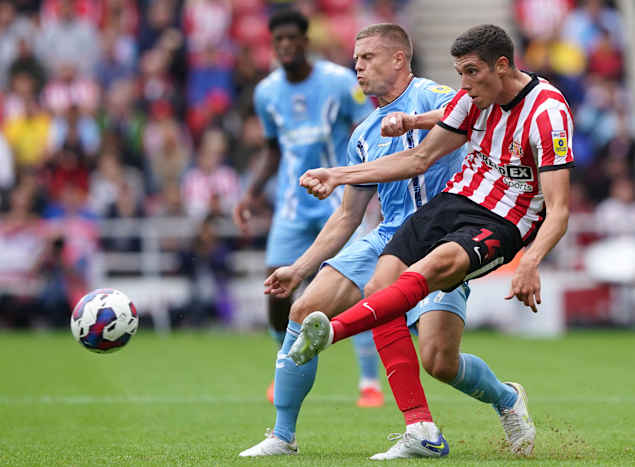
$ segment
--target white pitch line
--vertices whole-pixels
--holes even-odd
[[[0,394],[0,405],[8,406],[15,405],[42,405],[53,404],[76,405],[105,404],[144,404],[148,405],[159,404],[227,404],[264,403],[264,397],[240,397],[207,395],[189,396],[95,396],[88,395],[58,396],[49,395],[13,397]],[[622,396],[602,397],[593,397],[574,396],[570,397],[530,397],[530,403],[547,404],[576,404],[585,403],[608,404],[635,404],[635,397]],[[355,401],[356,397],[348,395],[317,395],[308,397],[307,402],[339,402],[346,403]],[[437,398],[429,397],[431,404],[438,403],[466,404],[475,402],[470,398],[449,398],[445,397]]]

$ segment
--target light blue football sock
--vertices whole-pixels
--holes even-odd
[[[283,343],[286,333],[285,331],[278,331],[271,327],[269,327],[269,333],[273,339],[277,342],[279,348],[282,347]]]
[[[295,436],[296,424],[302,402],[312,387],[317,372],[318,356],[304,365],[298,366],[287,356],[288,352],[300,333],[301,324],[290,320],[287,329],[283,344],[278,354],[276,362],[274,385],[274,404],[276,408],[276,420],[273,432],[276,437],[291,443]]]
[[[483,360],[476,356],[471,354],[461,353],[459,356],[459,367],[457,375],[450,385],[470,396],[483,402],[492,404],[497,411],[501,408],[512,407],[517,398],[517,393],[512,387],[499,381],[493,372]]]
[[[353,342],[357,358],[360,371],[360,380],[378,380],[378,360],[379,360],[372,334],[372,331],[366,331],[353,336]]]

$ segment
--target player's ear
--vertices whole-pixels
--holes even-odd
[[[393,55],[393,63],[396,69],[400,70],[399,69],[403,68],[406,64],[405,53],[401,50],[397,50]]]
[[[494,68],[497,74],[503,74],[508,71],[509,67],[510,69],[510,64],[508,58],[504,56],[500,56],[495,63]]]

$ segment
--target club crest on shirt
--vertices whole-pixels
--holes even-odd
[[[307,111],[308,108],[305,96],[300,94],[296,94],[292,96],[292,108],[293,116],[295,120],[300,120],[308,118]]]
[[[523,157],[523,150],[521,144],[515,141],[512,141],[509,146],[509,151],[511,155],[516,157],[521,158]]]
[[[559,157],[566,157],[568,150],[567,138],[566,131],[562,130],[556,130],[551,132],[554,151],[555,155]]]

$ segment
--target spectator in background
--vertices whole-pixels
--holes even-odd
[[[38,168],[43,166],[49,156],[49,143],[51,136],[51,118],[47,112],[42,109],[33,95],[24,95],[24,113],[5,119],[4,133],[13,152],[18,170],[26,168]]]
[[[15,175],[13,155],[9,146],[2,132],[0,132],[0,212],[5,205],[5,198],[11,188],[13,188],[15,180]]]
[[[610,187],[610,196],[598,204],[595,215],[597,225],[599,226],[601,231],[610,237],[624,236],[633,234],[633,226],[635,226],[635,189],[633,179],[622,176],[612,180]]]
[[[148,192],[154,193],[162,190],[164,184],[171,179],[179,181],[190,163],[191,155],[191,145],[187,133],[177,120],[170,104],[166,101],[159,100],[154,102],[151,106],[149,118],[143,133],[143,140],[146,159],[145,165],[148,181]]]
[[[180,272],[186,275],[190,282],[190,289],[191,303],[185,307],[185,322],[198,327],[212,320],[225,324],[230,324],[235,306],[229,290],[229,280],[234,273],[229,258],[230,250],[224,240],[219,237],[216,230],[217,217],[210,213],[201,222],[189,247],[181,253],[181,261]]]
[[[88,76],[92,75],[100,53],[99,39],[94,23],[77,15],[76,6],[77,8],[80,0],[57,0],[59,5],[58,13],[47,17],[45,9],[43,16],[43,26],[38,39],[38,56],[46,65],[49,71],[55,72],[63,65],[71,65],[78,70],[79,74]]]
[[[101,135],[96,121],[91,114],[81,114],[78,105],[73,105],[62,114],[58,115],[53,119],[51,131],[51,150],[55,152],[66,146],[74,147],[89,159],[93,159],[99,147]]]
[[[120,36],[118,30],[114,29],[107,29],[102,35],[102,53],[99,60],[96,65],[95,75],[102,88],[107,92],[112,83],[120,79],[124,79],[131,78],[135,70],[136,60],[136,44],[133,37],[127,36]]]
[[[90,77],[86,75],[81,75],[73,63],[69,62],[59,63],[53,76],[47,83],[43,92],[43,99],[44,105],[56,115],[64,115],[71,107],[76,106],[82,115],[93,117],[96,113],[100,100],[101,94],[101,90],[95,81]]]
[[[225,164],[227,145],[227,140],[223,131],[218,128],[209,128],[204,135],[197,156],[196,166],[188,170],[185,175],[182,186],[183,200],[186,211],[190,217],[197,219],[203,219],[209,214],[220,216],[229,216],[239,196],[239,188],[238,177],[234,169]]]
[[[105,218],[122,221],[127,219],[132,220],[141,219],[145,217],[145,211],[142,204],[139,202],[135,188],[129,185],[125,180],[121,180],[117,189],[115,201],[110,204],[106,211]],[[142,238],[138,225],[133,222],[128,223],[124,222],[119,222],[115,231],[115,235],[105,238],[102,242],[103,248],[108,251],[125,252],[140,252],[142,249]]]
[[[98,159],[96,169],[90,174],[89,191],[89,207],[99,216],[105,216],[110,206],[115,202],[118,197],[119,190],[123,182],[134,191],[134,196],[138,203],[144,198],[143,180],[138,170],[134,167],[123,165],[118,154],[112,151],[103,151]]]
[[[30,184],[20,184],[11,192],[9,210],[0,216],[0,249],[3,253],[0,263],[0,319],[10,325],[17,326],[28,326],[35,315],[34,296],[36,292],[32,274],[38,256],[44,247],[44,229],[34,212],[34,192]]]
[[[589,53],[587,68],[589,74],[598,76],[608,80],[621,81],[623,76],[623,61],[622,52],[614,43],[611,39],[611,34],[609,30],[602,29],[599,37],[591,47]]]
[[[80,271],[76,271],[74,267],[68,264],[64,256],[65,240],[63,236],[54,235],[46,240],[45,246],[33,269],[33,274],[42,280],[41,288],[36,292],[36,309],[46,324],[56,327],[68,326],[68,317],[72,309],[69,287],[72,284],[83,284],[83,290],[87,290],[85,279]]]
[[[0,1],[0,88],[5,87],[8,83],[8,75],[10,66],[20,54],[20,42],[32,39],[35,35],[35,29],[32,23],[27,19],[16,15],[15,6],[12,1],[6,0]]]
[[[111,150],[121,154],[122,163],[133,166],[143,171],[145,160],[143,156],[143,133],[146,121],[145,114],[135,107],[136,94],[134,80],[118,80],[114,82],[106,94],[105,98],[104,107],[99,119],[103,134],[104,146]]]
[[[17,51],[17,55],[11,64],[9,70],[9,80],[12,81],[17,75],[24,75],[29,77],[33,82],[32,87],[35,92],[39,93],[44,86],[47,76],[44,68],[38,59],[35,57],[33,49],[33,38],[23,37],[18,40]]]
[[[148,200],[148,210],[150,215],[156,217],[184,217],[187,215],[182,200],[180,182],[173,179],[167,181],[163,186],[161,191]]]

